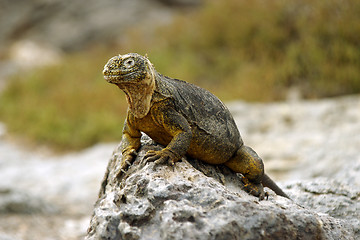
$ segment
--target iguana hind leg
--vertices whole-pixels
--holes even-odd
[[[262,159],[258,156],[254,150],[247,146],[244,145],[238,149],[238,150],[231,159],[226,162],[225,165],[235,172],[243,174],[244,178],[242,180],[245,186],[245,190],[249,193],[255,196],[259,197],[260,200],[264,199],[265,195],[262,184],[262,180],[264,175],[264,167]]]

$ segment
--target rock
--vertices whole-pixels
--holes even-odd
[[[3,240],[19,240],[19,238],[16,238],[12,236],[6,235],[8,234],[0,233],[0,239]]]
[[[87,239],[281,239],[351,239],[355,238],[354,224],[343,218],[340,212],[333,217],[323,212],[319,209],[312,210],[310,200],[307,207],[302,207],[307,199],[300,200],[304,193],[317,197],[328,193],[325,187],[318,186],[313,192],[306,191],[312,186],[295,184],[287,185],[287,189],[294,201],[276,195],[270,191],[270,196],[268,200],[261,201],[243,191],[239,175],[233,173],[225,167],[209,165],[192,159],[184,158],[173,167],[163,165],[155,167],[154,163],[146,163],[143,158],[147,150],[161,148],[146,137],[142,139],[143,144],[135,161],[125,174],[121,173],[117,168],[122,157],[119,149],[115,150],[107,169],[95,207],[88,232]],[[357,209],[354,205],[359,198],[359,194],[350,190],[346,191],[340,187],[335,192],[341,193],[332,195],[333,199],[339,197],[338,204],[344,197],[351,201],[352,208],[348,208],[349,212]],[[331,203],[323,198],[328,206],[323,209],[330,210]],[[333,187],[329,184],[329,190]]]
[[[50,204],[40,198],[24,192],[11,189],[5,189],[1,188],[0,191],[0,214],[31,214],[40,213],[42,214],[47,213],[47,214],[51,213],[55,213],[60,210],[53,205]]]
[[[30,152],[18,148],[18,146],[5,142],[6,139],[0,139],[0,189],[4,189],[11,192],[11,196],[15,193],[25,194],[45,201],[51,203],[66,212],[70,212],[76,215],[82,214],[91,215],[93,203],[96,200],[97,186],[106,168],[107,160],[111,156],[111,152],[117,144],[99,144],[79,152],[70,153],[59,156],[55,156],[39,149],[39,152]],[[6,195],[0,195],[1,199]]]
[[[327,214],[335,218],[347,220],[348,224],[352,225],[355,230],[356,236],[360,236],[360,206],[359,202],[360,196],[360,189],[355,187],[353,185],[349,185],[342,181],[336,179],[318,178],[310,180],[305,180],[291,183],[287,183],[286,188],[294,201],[300,205],[317,212]]]

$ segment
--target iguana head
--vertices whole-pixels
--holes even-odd
[[[147,58],[136,53],[127,53],[129,54],[115,56],[110,59],[109,60],[104,67],[103,74],[106,81],[116,85],[125,92],[129,106],[129,111],[135,115],[135,117],[142,118],[148,113],[151,105],[151,98],[155,88],[155,70],[151,63]]]
[[[130,53],[128,54],[115,56],[110,59],[104,67],[103,73],[105,80],[109,82],[109,83],[118,84],[135,83],[139,83],[143,81],[148,77],[149,71],[151,71],[152,65],[147,58],[136,53]]]

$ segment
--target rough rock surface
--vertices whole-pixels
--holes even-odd
[[[347,184],[343,181],[321,177],[310,180],[306,180],[288,183],[285,188],[295,202],[307,208],[317,212],[327,214],[335,218],[346,220],[347,224],[352,226],[355,232],[355,236],[360,237],[360,189]]]
[[[326,186],[320,186],[292,184],[287,186],[288,192],[295,202],[270,193],[269,200],[261,201],[243,191],[239,176],[233,173],[225,167],[208,165],[191,159],[184,159],[176,164],[174,168],[164,165],[155,167],[154,163],[146,163],[143,159],[145,152],[150,149],[157,149],[162,148],[144,136],[143,145],[135,161],[125,174],[118,171],[117,167],[122,157],[118,148],[114,153],[109,163],[102,185],[90,225],[87,239],[258,239],[353,239],[355,235],[355,228],[359,223],[346,221],[343,215],[335,218],[323,213],[329,210],[325,206],[317,212],[307,207],[302,207],[307,200],[306,194],[300,202],[302,193],[312,191],[314,199],[309,205],[314,204],[324,196],[330,193],[345,200],[347,205],[342,208],[350,207],[356,210],[360,192],[347,191],[341,186],[337,189],[328,190]]]

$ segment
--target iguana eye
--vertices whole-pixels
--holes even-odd
[[[135,64],[135,62],[133,58],[129,58],[124,61],[124,65],[126,68],[130,68],[134,66]]]

